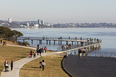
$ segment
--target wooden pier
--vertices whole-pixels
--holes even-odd
[[[72,55],[72,51],[73,52],[76,54],[74,55],[78,54],[78,50],[81,49],[81,50],[85,50],[86,54],[87,53],[93,50],[100,49],[101,47],[101,40],[99,39],[93,38],[95,39],[91,38],[81,38],[83,37],[78,38],[76,37],[72,38],[68,37],[69,38],[59,37],[17,37],[19,38],[15,38],[15,40],[23,40],[23,42],[26,40],[31,40],[32,45],[33,44],[33,40],[35,40],[39,41],[40,44],[42,44],[42,41],[46,41],[46,44],[51,44],[51,42],[52,40],[54,44],[57,42],[62,44],[62,42],[66,42],[66,46],[67,44],[68,46],[69,42],[72,42],[72,46],[74,42],[76,46],[77,44],[76,48],[75,48],[68,49],[62,52],[66,52],[68,54],[70,51]]]

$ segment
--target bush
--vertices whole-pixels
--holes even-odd
[[[28,45],[29,47],[29,43],[27,42],[23,42],[22,44],[26,46]]]

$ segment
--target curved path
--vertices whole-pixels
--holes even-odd
[[[27,63],[31,61],[40,57],[41,56],[36,56],[36,58],[28,58],[28,57],[14,62],[13,70],[11,71],[9,66],[9,71],[7,72],[6,73],[4,69],[3,72],[2,70],[1,77],[19,77],[19,72],[22,66]],[[7,46],[13,46],[26,48],[35,49],[36,51],[36,48],[32,47],[28,47],[16,45],[8,45],[7,43]],[[60,53],[58,52],[55,52],[51,53],[47,53],[49,54],[45,53],[42,53],[42,56],[51,55],[55,53]]]

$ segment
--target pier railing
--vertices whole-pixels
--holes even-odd
[[[79,37],[80,38],[74,37],[73,38],[71,37],[66,38],[68,37],[15,37],[12,39],[19,40],[56,40],[54,39],[58,40],[62,40],[60,39],[65,40],[87,40],[87,38],[83,38]],[[96,41],[96,38],[93,38],[95,39],[93,39],[91,40]]]

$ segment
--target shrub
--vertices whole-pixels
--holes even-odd
[[[29,47],[29,43],[27,42],[23,42],[22,44],[26,46],[28,45]]]

